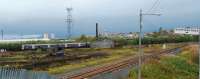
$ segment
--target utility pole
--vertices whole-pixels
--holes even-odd
[[[3,29],[1,30],[2,40],[4,40],[4,33]]]
[[[143,16],[146,15],[154,15],[159,16],[162,14],[153,14],[143,13],[141,8],[140,12],[139,17],[140,15],[140,26],[139,39],[139,55],[138,53],[139,58],[138,63],[138,79],[141,79],[141,71],[142,61],[143,55],[142,42],[142,38],[143,34],[142,30],[143,26]]]
[[[143,54],[141,45],[142,43],[142,10],[140,10],[140,26],[139,39],[139,61],[138,68],[139,66],[138,71],[138,79],[141,79],[141,68],[142,58],[142,54]]]
[[[198,48],[199,54],[199,79],[200,79],[200,26],[198,30],[199,32],[199,50]]]

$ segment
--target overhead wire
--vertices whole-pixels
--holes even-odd
[[[146,11],[148,12],[145,13],[149,14],[147,13],[154,13],[156,10],[156,8],[157,10],[160,4],[160,0],[156,0],[150,9]],[[148,23],[157,28],[160,26],[156,24],[149,20],[145,19]]]
[[[157,9],[158,5],[159,7],[160,1],[161,0],[156,0],[152,6],[146,13],[149,13],[154,10]]]

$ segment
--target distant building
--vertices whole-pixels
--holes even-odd
[[[125,38],[126,37],[130,39],[137,38],[139,37],[138,33],[134,33],[130,32],[131,33],[125,34]]]
[[[10,40],[0,40],[0,43],[9,43],[20,42],[33,41],[50,41],[50,39],[14,39]]]
[[[117,33],[107,32],[103,32],[105,33],[101,33],[101,36],[110,38],[115,37],[120,37],[129,39],[138,38],[138,33],[133,32],[127,33]]]
[[[184,28],[178,28],[174,29],[174,33],[177,34],[188,34],[195,35],[199,35],[200,31],[200,28],[198,27],[186,27]]]
[[[148,37],[154,35],[154,33],[152,32],[147,32],[149,33],[144,33],[144,37]]]
[[[44,39],[55,39],[55,34],[53,33],[44,33],[43,38]]]
[[[48,33],[44,33],[43,38],[28,38],[22,39],[24,38],[18,39],[10,39],[4,40],[0,40],[0,43],[10,43],[21,42],[34,41],[50,41],[52,39],[49,38],[49,34]]]
[[[44,33],[43,38],[45,39],[49,39],[49,34],[48,33]]]
[[[55,35],[56,34],[51,33],[51,37],[49,38],[54,39],[56,38]]]
[[[113,48],[114,46],[114,42],[111,40],[101,40],[91,43],[91,47],[94,48]]]

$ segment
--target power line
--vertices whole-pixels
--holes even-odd
[[[156,0],[152,6],[146,13],[148,13],[152,11],[157,8],[160,3],[160,0]]]
[[[153,10],[159,2],[159,0],[156,0],[152,6],[148,11],[149,12]]]
[[[155,13],[152,11],[156,11],[154,10],[158,8],[160,4],[160,0],[156,0],[150,9],[146,12],[147,14],[151,13]],[[147,22],[156,27],[158,27],[160,26],[156,24],[149,20],[145,19]]]
[[[157,28],[160,26],[158,25],[153,22],[149,20],[145,19],[146,22]]]

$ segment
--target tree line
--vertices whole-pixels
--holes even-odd
[[[174,43],[189,42],[198,42],[199,38],[198,40],[198,36],[186,35],[173,35],[171,36],[165,36],[151,37],[152,36],[142,38],[142,44],[159,44],[170,43]],[[132,39],[117,38],[113,39],[112,40],[118,45],[116,46],[131,45],[137,45],[139,44],[139,40],[138,38]]]

